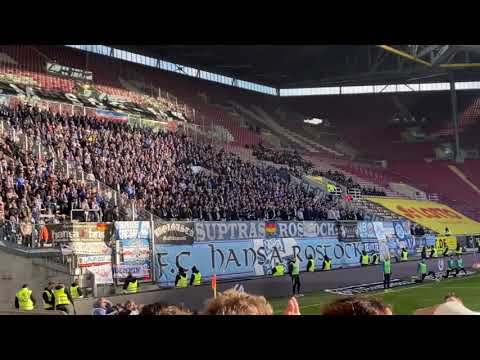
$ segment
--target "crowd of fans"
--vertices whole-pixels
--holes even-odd
[[[138,315],[142,316],[157,315],[274,315],[274,311],[271,305],[265,297],[254,295],[232,289],[219,293],[217,297],[209,299],[203,309],[196,311],[189,309],[183,305],[160,303],[138,306],[130,300],[124,305],[120,304],[114,305],[105,298],[101,298],[94,304],[92,314],[97,315]],[[365,316],[394,315],[394,308],[381,300],[373,297],[361,296],[351,296],[334,299],[322,306],[319,315],[332,316]],[[472,311],[463,305],[463,301],[452,292],[446,296],[441,304],[426,308],[417,309],[413,315],[480,315],[480,313]],[[301,308],[296,298],[291,297],[282,315],[301,315]]]
[[[24,134],[33,139],[40,138],[45,146],[55,150],[59,158],[81,164],[87,179],[94,178],[114,189],[119,188],[125,197],[135,201],[137,209],[145,209],[165,220],[203,220],[207,221],[275,219],[288,220],[321,220],[330,219],[334,216],[339,219],[350,219],[359,212],[331,197],[320,197],[293,181],[289,171],[270,166],[264,167],[241,161],[238,156],[193,139],[183,134],[171,132],[153,132],[148,129],[135,128],[123,123],[101,122],[89,116],[58,114],[28,106],[20,106],[14,109],[3,106],[0,112],[17,134]],[[72,209],[96,209],[93,213],[101,219],[106,220],[106,213],[114,219],[119,210],[109,209],[101,194],[87,188],[84,181],[75,181],[64,176],[56,176],[48,158],[44,166],[32,164],[25,155],[17,160],[21,162],[10,167],[6,190],[17,193],[20,203],[25,200],[32,213],[37,206],[38,210],[66,215]],[[26,193],[22,177],[31,186]],[[8,199],[5,192],[4,201]]]

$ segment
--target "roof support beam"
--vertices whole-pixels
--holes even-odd
[[[403,57],[415,62],[431,67],[433,65],[432,64],[417,57],[400,50],[394,48],[387,45],[379,45],[377,46],[387,51]]]

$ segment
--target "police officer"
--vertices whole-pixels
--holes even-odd
[[[328,271],[332,269],[332,260],[326,255],[325,254],[322,266],[322,271]]]
[[[391,260],[389,256],[388,256],[384,259],[382,268],[384,277],[384,283],[383,281],[384,290],[386,290],[390,288],[390,284],[392,271],[391,266]]]
[[[407,261],[408,259],[408,251],[404,248],[402,248],[400,256],[400,260],[403,261]]]
[[[283,264],[282,263],[278,263],[273,267],[272,271],[272,275],[277,277],[278,276],[283,276],[285,273],[285,268]]]
[[[201,285],[202,281],[202,276],[200,272],[196,267],[197,266],[193,266],[192,269],[192,274],[190,278],[190,286],[197,286]]]
[[[73,299],[76,300],[82,298],[83,298],[83,294],[80,288],[78,279],[75,279],[73,283],[71,284],[70,288],[70,292]]]
[[[426,259],[422,259],[418,264],[417,270],[419,279],[415,280],[415,282],[420,283],[418,282],[423,282],[425,278],[427,275],[431,275],[432,277],[438,281],[440,280],[438,279],[437,279],[436,275],[433,271],[429,271],[428,269],[428,265],[425,260]]]
[[[66,290],[64,285],[62,284],[58,284],[53,291],[54,299],[55,310],[60,310],[65,312],[70,315],[72,304],[74,303],[70,293]]]
[[[463,271],[466,276],[467,274],[467,273],[464,266],[464,262],[462,257],[460,256],[462,255],[458,255],[457,257],[456,264],[456,274],[459,275],[457,274],[461,271]]]
[[[450,257],[447,263],[447,272],[444,278],[448,278],[450,273],[453,272],[453,276],[456,277],[457,273],[457,266],[456,261],[453,257],[453,255],[450,255]]]
[[[175,287],[178,288],[187,288],[188,286],[188,282],[187,275],[185,271],[186,270],[181,267],[180,266],[178,275],[176,276],[175,283]]]
[[[367,266],[369,265],[370,261],[369,257],[364,249],[360,258],[360,263],[362,267]]]
[[[300,279],[300,265],[297,259],[295,258],[296,259],[291,259],[289,262],[289,272],[292,280],[293,288],[293,296],[297,295],[298,296],[302,296],[300,293],[301,284]]]
[[[54,303],[54,299],[53,290],[55,286],[54,282],[49,282],[47,287],[45,287],[42,297],[45,311],[46,310],[53,310],[55,305]]]
[[[315,266],[316,268],[315,260],[312,255],[309,255],[308,258],[307,267],[307,271],[310,272],[315,272]]]
[[[123,285],[123,292],[124,294],[128,294],[137,293],[139,287],[138,283],[138,279],[133,276],[131,272],[128,272],[128,273]]]
[[[32,294],[32,290],[28,289],[28,284],[24,284],[20,290],[16,293],[15,300],[15,308],[18,309],[28,311],[34,310],[35,303],[36,303],[35,299]]]

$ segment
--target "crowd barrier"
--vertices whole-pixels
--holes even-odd
[[[370,255],[378,253],[381,260],[388,255],[398,260],[401,251],[404,247],[411,256],[418,256],[424,247],[435,246],[440,254],[448,247],[451,252],[459,245],[465,248],[475,248],[479,239],[478,235],[440,237],[435,235],[411,236],[407,222],[401,221],[289,221],[173,222],[135,221],[120,221],[112,223],[88,223],[48,224],[33,232],[31,246],[60,248],[63,256],[71,256],[73,267],[78,269],[79,274],[89,273],[94,275],[97,284],[118,284],[130,273],[145,281],[155,281],[162,286],[172,286],[179,267],[189,270],[195,265],[201,272],[205,280],[216,274],[219,279],[246,278],[269,275],[277,263],[286,263],[292,258],[298,258],[302,270],[306,269],[308,259],[311,255],[319,268],[326,255],[331,259],[334,269],[359,266],[363,250]],[[0,234],[3,241],[16,243],[17,246],[26,246],[17,228],[8,222],[0,226]]]

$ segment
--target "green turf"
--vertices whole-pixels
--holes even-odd
[[[465,306],[475,311],[480,311],[480,273],[473,276],[465,278],[443,280],[439,282],[429,282],[422,284],[395,288],[386,293],[382,291],[364,295],[381,299],[386,303],[392,305],[394,314],[399,315],[410,315],[419,308],[432,306],[441,303],[445,295],[450,292],[455,292],[464,302]],[[307,294],[303,297],[298,298],[301,313],[305,315],[317,315],[321,314],[321,306],[331,300],[342,296],[321,292]],[[288,302],[288,298],[269,300],[273,307],[276,314],[282,314]]]

